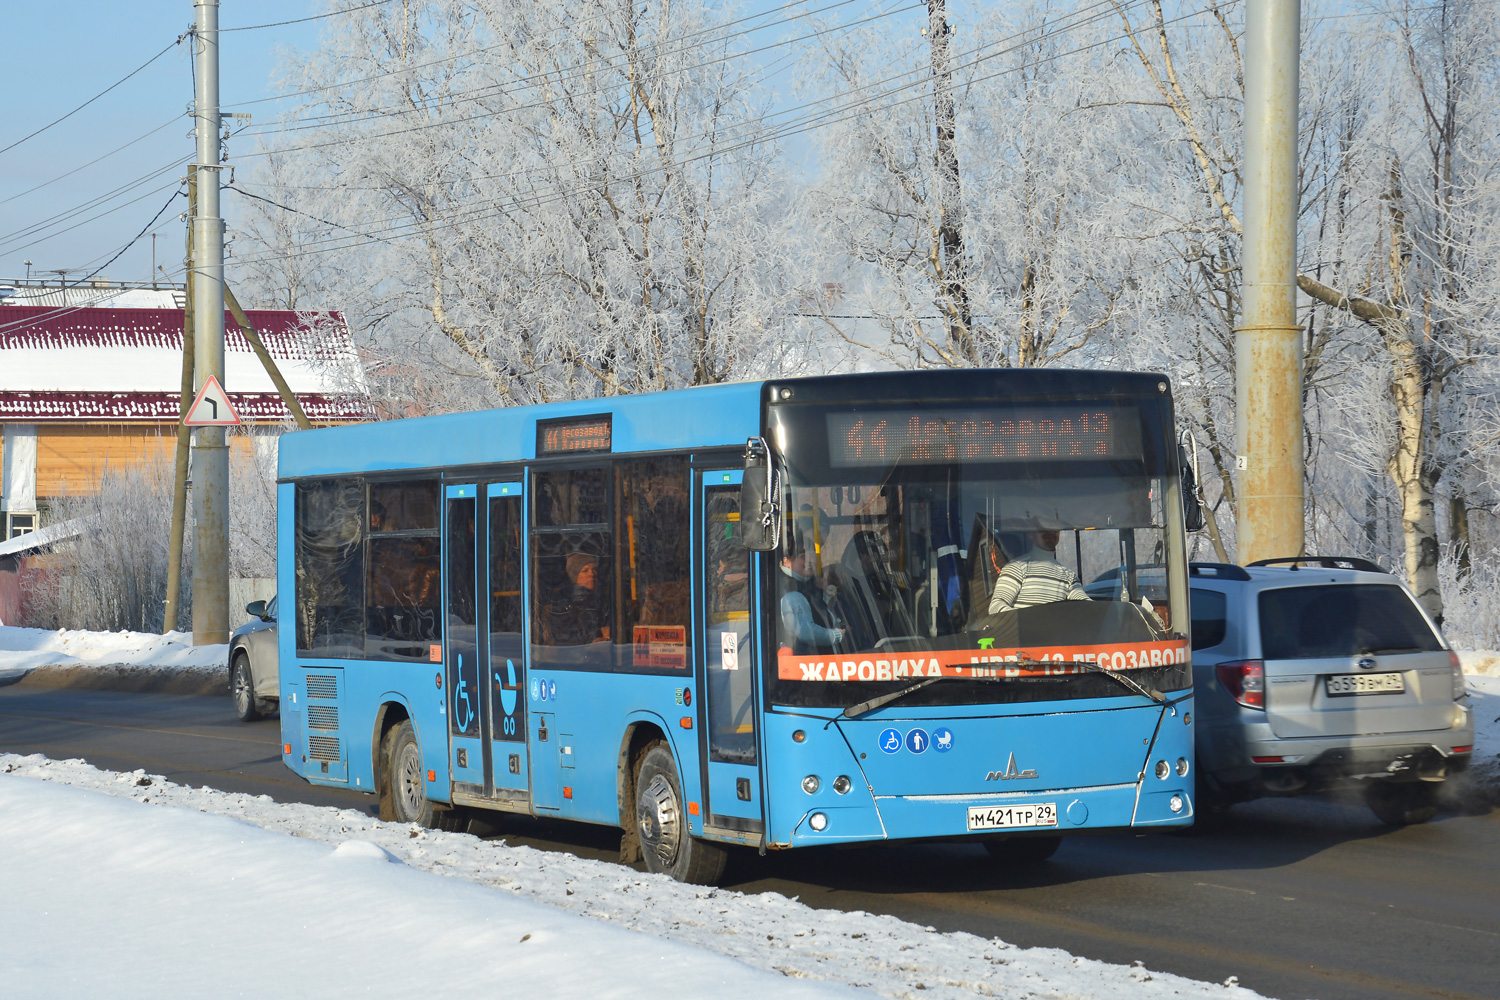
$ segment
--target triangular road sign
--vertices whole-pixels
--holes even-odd
[[[190,427],[201,426],[228,426],[240,424],[242,421],[230,402],[227,395],[215,376],[210,375],[207,381],[197,395],[183,420],[183,424]]]

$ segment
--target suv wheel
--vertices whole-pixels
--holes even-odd
[[[261,718],[259,703],[254,692],[254,684],[248,656],[242,652],[237,652],[234,657],[230,680],[230,687],[236,714],[241,721],[250,722]]]
[[[1437,783],[1420,781],[1399,783],[1379,780],[1370,783],[1365,792],[1366,803],[1381,822],[1391,826],[1400,826],[1423,823],[1433,818],[1437,811],[1436,802],[1438,787]]]

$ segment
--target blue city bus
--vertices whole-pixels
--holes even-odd
[[[1002,863],[1045,860],[1066,833],[1181,826],[1193,821],[1191,691],[1185,526],[1195,507],[1175,439],[1170,385],[1162,375],[1083,371],[971,370],[789,378],[292,432],[280,440],[278,500],[282,759],[308,781],[377,795],[381,818],[456,829],[490,809],[621,827],[623,857],[690,882],[713,883],[732,844],[754,849],[937,839],[972,839]]]

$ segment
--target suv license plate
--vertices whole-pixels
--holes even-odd
[[[967,819],[969,831],[975,831],[1017,828],[1052,827],[1057,826],[1057,810],[1055,802],[982,807],[969,807]]]
[[[1325,678],[1326,693],[1330,696],[1345,696],[1365,694],[1382,694],[1401,693],[1405,691],[1403,674],[1399,672],[1331,675]]]

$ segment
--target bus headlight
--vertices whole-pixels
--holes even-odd
[[[816,812],[811,815],[809,819],[809,824],[812,829],[817,832],[821,832],[827,827],[828,823],[826,815],[820,812]]]
[[[837,794],[842,795],[848,793],[851,787],[851,782],[848,776],[844,775],[837,776],[832,785],[833,789]]]
[[[819,778],[815,775],[808,775],[801,781],[801,786],[805,793],[810,795],[814,794],[819,790],[821,783]]]
[[[1173,794],[1169,801],[1169,808],[1174,814],[1179,813],[1183,810],[1185,802],[1182,796],[1178,794]]]
[[[1176,762],[1175,769],[1178,776],[1186,776],[1189,770],[1189,763],[1185,757],[1179,757]]]
[[[1164,780],[1168,778],[1171,772],[1170,765],[1164,760],[1159,760],[1155,766],[1155,776],[1159,779]]]

